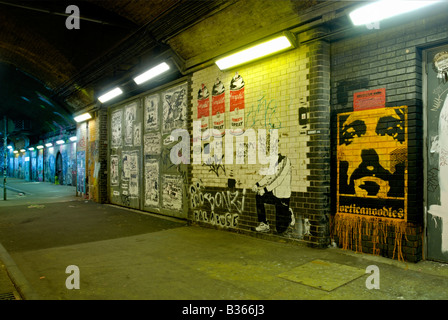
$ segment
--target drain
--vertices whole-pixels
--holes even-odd
[[[1,293],[0,296],[0,300],[17,300],[17,299],[13,292],[9,292],[7,293]]]

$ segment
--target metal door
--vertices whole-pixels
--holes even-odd
[[[448,261],[448,45],[431,49],[425,51],[425,60],[424,65],[425,73],[425,106],[424,110],[426,151],[425,178],[426,226],[426,258],[431,260]]]

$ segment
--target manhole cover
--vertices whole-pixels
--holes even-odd
[[[314,260],[305,264],[283,273],[277,276],[294,282],[295,282],[313,287],[319,289],[327,291],[331,291],[347,283],[360,277],[365,274],[365,270],[349,266],[321,260]]]

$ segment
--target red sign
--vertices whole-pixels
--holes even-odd
[[[377,89],[366,91],[354,93],[353,106],[354,111],[366,110],[370,109],[385,108],[386,96],[385,88]]]

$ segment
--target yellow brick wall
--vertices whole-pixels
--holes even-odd
[[[305,154],[310,151],[306,144],[310,137],[299,126],[298,120],[299,114],[299,107],[308,107],[309,92],[308,88],[309,84],[307,63],[309,63],[307,48],[299,48],[282,54],[227,71],[222,71],[214,65],[194,73],[192,77],[191,88],[192,121],[197,121],[198,92],[203,83],[207,88],[210,94],[210,119],[209,126],[212,127],[211,116],[211,107],[212,103],[211,94],[213,85],[218,77],[225,86],[226,119],[226,128],[230,130],[230,118],[229,114],[230,106],[230,82],[236,71],[243,77],[245,84],[245,129],[253,128],[256,134],[258,129],[280,128],[278,132],[280,140],[279,151],[291,159],[292,191],[305,192],[309,182],[305,180],[310,171],[305,168],[309,161]],[[225,174],[222,169],[218,169],[219,177],[206,166],[199,164],[192,164],[192,178],[202,180],[204,186],[213,187],[227,187],[227,179],[234,177],[237,181],[236,188],[250,188],[260,179],[259,170],[266,165],[256,164],[235,164],[236,160],[234,156],[234,164],[225,165]],[[225,154],[225,137],[223,137],[223,154]],[[209,142],[214,141],[211,137]]]

